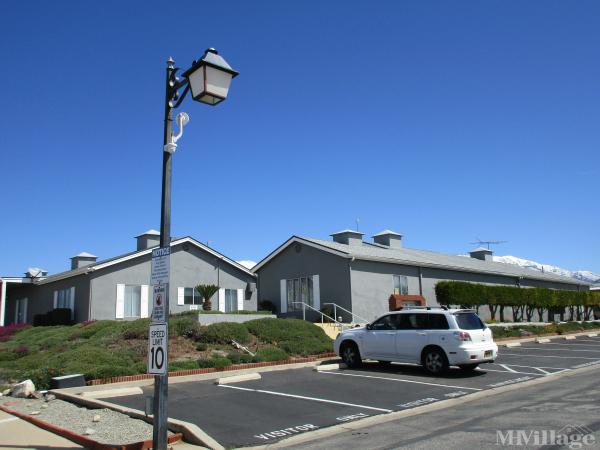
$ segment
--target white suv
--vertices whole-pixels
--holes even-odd
[[[473,370],[481,363],[491,363],[496,359],[498,350],[490,330],[473,310],[425,307],[417,309],[413,308],[386,314],[365,327],[356,328],[344,331],[337,336],[334,342],[334,351],[341,356],[344,363],[349,367],[355,367],[361,364],[362,359],[372,359],[385,363],[396,362],[421,364],[429,373],[437,375],[446,371],[451,364],[465,370]]]

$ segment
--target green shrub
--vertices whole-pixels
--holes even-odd
[[[277,309],[274,303],[268,300],[262,300],[258,305],[259,309],[262,310],[269,311],[269,313],[275,314],[277,313]]]
[[[279,348],[273,347],[269,347],[267,348],[262,348],[258,350],[255,357],[255,361],[275,361],[286,360],[290,357],[285,351]]]
[[[332,341],[321,328],[311,323],[302,320],[292,319],[264,318],[246,322],[246,326],[251,333],[255,335],[261,340],[276,345],[281,348],[290,355],[301,355],[318,354],[332,350]]]
[[[95,321],[86,325],[80,324],[76,325],[72,327],[73,329],[68,339],[89,339],[93,337],[101,331],[109,329],[114,328],[121,323],[109,320],[103,320],[101,321]]]
[[[205,343],[201,342],[196,345],[196,350],[199,351],[206,351],[208,347],[209,346]]]
[[[22,379],[31,379],[35,386],[37,390],[45,390],[50,389],[51,385],[51,379],[54,377],[61,376],[65,374],[64,369],[59,368],[47,367],[36,369],[27,371],[22,374]]]
[[[243,353],[232,352],[227,355],[227,359],[229,359],[232,363],[233,364],[237,364],[250,363],[254,361],[254,357],[248,354],[244,353]]]
[[[123,339],[147,339],[149,330],[150,321],[149,317],[144,319],[139,319],[137,320],[124,322],[124,326],[122,331],[122,335]]]
[[[213,367],[219,369],[221,369],[230,366],[232,363],[228,358],[224,357],[212,357],[208,359],[202,358],[197,360],[198,367],[203,368],[209,368]]]
[[[196,340],[200,338],[202,328],[197,319],[198,318],[182,317],[184,318],[172,319],[169,320],[169,326],[173,331],[174,335],[185,337]]]
[[[198,368],[198,362],[194,360],[182,360],[180,361],[174,361],[169,363],[169,371],[187,370],[196,369]]]
[[[232,339],[240,343],[250,343],[251,337],[245,325],[240,323],[215,323],[203,328],[203,332],[199,339],[201,342],[217,344],[228,344]]]

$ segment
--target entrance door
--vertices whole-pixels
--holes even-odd
[[[28,298],[25,298],[21,299],[17,299],[16,301],[15,318],[15,322],[16,324],[25,323],[27,322],[27,308]]]

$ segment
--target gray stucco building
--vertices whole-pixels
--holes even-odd
[[[152,289],[150,285],[151,252],[159,243],[159,233],[153,229],[136,237],[137,247],[136,251],[99,262],[95,256],[88,253],[82,253],[71,258],[71,270],[50,276],[43,272],[28,272],[25,277],[0,277],[0,326],[15,323],[31,323],[35,314],[43,314],[55,308],[71,308],[72,319],[77,322],[96,319],[128,319],[150,317],[152,304]],[[202,308],[201,299],[193,288],[199,284],[215,284],[221,288],[212,300],[213,308],[226,312],[238,310],[257,310],[256,275],[245,267],[189,236],[171,241],[169,298],[171,312],[179,312],[191,309]]]
[[[361,318],[371,320],[388,311],[388,300],[391,294],[414,295],[424,295],[428,305],[436,306],[435,284],[442,280],[454,280],[488,284],[572,290],[588,290],[590,285],[584,282],[551,274],[541,273],[511,265],[492,261],[492,252],[484,248],[476,249],[467,257],[404,248],[401,235],[388,229],[372,237],[374,242],[364,242],[362,233],[350,230],[344,230],[331,235],[332,241],[293,236],[256,265],[253,269],[259,276],[259,301],[268,300],[276,305],[280,314],[298,316],[299,305],[293,303],[301,301],[320,309],[324,303],[334,303],[352,312]],[[337,312],[347,321],[352,320],[348,314]]]

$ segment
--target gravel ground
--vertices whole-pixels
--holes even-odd
[[[114,445],[123,444],[121,445],[152,439],[152,425],[138,419],[134,419],[121,413],[108,409],[87,409],[62,400],[56,399],[49,402],[36,399],[20,399],[8,397],[3,397],[1,404],[7,408],[27,415],[38,410],[39,414],[31,415],[41,420],[90,438],[101,443]],[[91,434],[86,434],[91,430],[94,430]],[[98,420],[94,422],[95,415]]]

